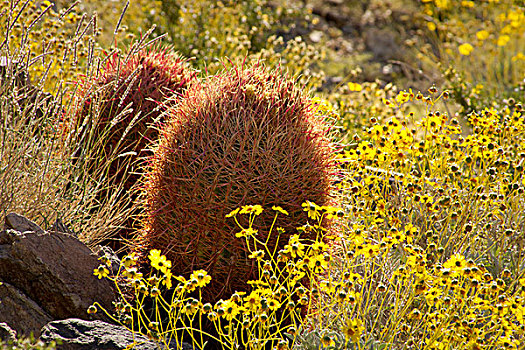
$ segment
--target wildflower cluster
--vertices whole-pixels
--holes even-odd
[[[102,263],[93,273],[100,278],[105,277],[114,282],[121,299],[116,303],[112,314],[107,310],[102,310],[115,321],[119,322],[131,331],[143,334],[160,345],[167,349],[170,343],[181,344],[183,337],[188,337],[202,348],[203,344],[203,331],[191,328],[195,322],[200,325],[203,316],[211,310],[211,305],[200,302],[200,290],[210,282],[211,278],[204,270],[195,271],[187,278],[180,276],[173,276],[171,270],[171,262],[158,250],[151,250],[148,257],[152,270],[146,277],[138,268],[136,255],[133,253],[125,256],[122,260],[118,272],[112,276],[109,269],[111,265],[109,257],[103,255],[100,259]],[[96,313],[101,306],[95,303],[88,309],[88,313]],[[153,305],[154,312],[152,314],[146,305]]]
[[[382,85],[380,82],[371,82],[362,83],[350,82],[341,86],[325,98],[330,104],[330,109],[327,114],[333,114],[336,119],[341,131],[339,138],[346,144],[353,144],[358,141],[363,130],[371,126],[376,123],[385,121],[392,116],[392,109],[385,105],[382,101],[385,99],[392,99],[397,95],[398,91],[397,87],[391,83]],[[357,70],[352,73],[353,76],[358,76],[361,70]]]
[[[353,309],[345,305],[343,315],[354,315],[364,321],[366,331],[362,341],[386,344],[407,344],[408,348],[424,344],[425,349],[442,349],[448,347],[466,349],[519,348],[523,332],[523,302],[521,269],[524,259],[521,234],[525,218],[521,215],[524,187],[522,176],[524,148],[520,138],[524,131],[523,106],[514,101],[500,109],[488,108],[468,115],[473,131],[465,137],[459,120],[434,109],[438,102],[449,97],[447,90],[440,93],[432,86],[427,93],[402,91],[394,97],[384,100],[384,104],[398,114],[387,120],[374,123],[359,142],[344,152],[341,162],[350,173],[340,189],[349,196],[345,209],[352,214],[344,229],[336,262],[342,261],[336,272],[332,272],[334,290],[341,290],[342,277],[357,275],[354,293],[359,296],[357,305]],[[406,105],[420,104],[425,111],[423,118],[415,118],[414,112],[400,113]],[[322,294],[321,304],[339,313],[342,306],[335,304],[332,297]],[[320,313],[320,322],[334,324],[334,315],[324,319]]]
[[[337,208],[325,206],[321,207],[309,201],[302,206],[307,215],[315,224],[300,227],[297,234],[285,235],[283,228],[271,226],[270,234],[277,234],[280,239],[289,238],[284,248],[276,252],[269,249],[266,242],[258,239],[257,230],[253,228],[254,220],[264,211],[260,205],[249,205],[236,209],[226,216],[236,220],[240,230],[236,236],[244,240],[259,273],[259,279],[247,282],[252,288],[248,291],[237,291],[226,300],[222,299],[214,304],[202,303],[201,291],[212,279],[204,270],[194,271],[188,278],[172,276],[171,263],[159,250],[151,250],[148,256],[152,270],[148,277],[137,270],[137,259],[134,253],[123,258],[119,271],[114,277],[110,275],[109,258],[101,257],[102,263],[93,273],[100,278],[106,277],[114,281],[123,300],[116,304],[114,319],[119,321],[132,331],[148,335],[153,340],[165,346],[173,341],[189,340],[199,348],[204,348],[206,336],[214,338],[225,349],[234,349],[241,345],[251,349],[263,349],[269,345],[282,349],[289,348],[296,341],[303,327],[302,318],[313,306],[317,291],[312,291],[313,279],[327,271],[331,258],[329,247],[324,241],[324,230],[320,225],[323,219],[332,219],[343,215]],[[314,230],[319,238],[312,242],[300,238],[303,230]],[[212,323],[217,335],[206,334],[203,330],[205,320]],[[279,215],[289,215],[286,210],[278,206],[274,206],[270,209],[275,212],[275,221]],[[149,305],[154,304],[153,319],[145,307],[147,297],[153,300]],[[238,215],[248,216],[248,226],[244,227],[239,224]],[[96,302],[87,312],[94,313],[100,305]],[[356,332],[363,329],[359,323],[352,326]],[[123,296],[134,295],[131,299]]]
[[[303,207],[311,223],[298,228],[298,233],[289,235],[280,227],[271,227],[270,234],[276,234],[281,239],[289,237],[286,245],[280,251],[271,251],[267,245],[267,241],[260,240],[253,226],[256,217],[262,213],[263,209],[260,205],[245,206],[231,212],[227,217],[233,217],[241,230],[237,236],[244,239],[250,253],[250,257],[256,261],[259,279],[247,282],[252,286],[251,292],[237,292],[229,299],[219,301],[215,307],[216,311],[213,315],[217,330],[228,329],[228,333],[221,333],[228,346],[233,348],[239,344],[254,349],[261,349],[270,345],[279,349],[291,348],[298,340],[303,327],[303,315],[307,315],[314,306],[316,292],[311,288],[317,275],[324,274],[328,269],[331,259],[329,247],[325,241],[325,230],[319,225],[325,219],[332,219],[338,216],[342,216],[342,212],[336,208],[327,206],[319,206],[311,202],[305,202]],[[302,240],[301,233],[306,230],[316,232],[317,239],[313,241]],[[272,209],[275,213],[275,221],[279,215],[289,215],[286,210],[278,206],[273,206]],[[237,215],[249,215],[248,227],[240,226]],[[229,326],[224,329],[224,322]]]
[[[422,53],[435,62],[441,62],[453,93],[453,97],[463,106],[465,114],[493,102],[494,96],[498,100],[523,95],[523,85],[525,61],[525,35],[525,14],[522,4],[512,0],[490,1],[458,1],[424,0],[423,12],[430,34],[431,46],[423,46]]]

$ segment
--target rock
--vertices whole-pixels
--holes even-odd
[[[39,234],[43,234],[44,230],[34,223],[25,217],[15,213],[9,213],[5,219],[5,229],[12,229],[21,233],[29,231],[34,232]]]
[[[90,249],[72,235],[59,232],[47,233],[30,221],[19,215],[9,214],[6,220],[6,230],[0,232],[0,279],[15,288],[28,298],[32,300],[48,315],[53,319],[61,319],[73,317],[87,317],[87,309],[95,300],[108,310],[112,310],[112,302],[115,296],[114,290],[111,282],[106,279],[99,279],[93,275],[93,271],[100,263]],[[9,324],[19,331],[20,327],[13,322]]]
[[[0,322],[0,341],[2,342],[6,342],[10,341],[15,342],[16,340],[16,336],[17,334],[15,330],[11,329],[7,323],[2,322],[1,324]]]
[[[72,318],[63,320],[51,322],[42,328],[41,339],[46,342],[61,340],[62,344],[56,348],[62,350],[94,350],[101,349],[105,350],[116,349],[124,349],[132,343],[134,338],[136,343],[133,349],[142,350],[154,350],[163,349],[155,343],[144,336],[137,334],[133,337],[133,333],[124,327],[115,325],[100,321],[88,321]],[[189,350],[193,349],[190,345],[182,343],[182,347],[170,346],[170,349],[178,349]]]
[[[323,32],[319,31],[315,30],[317,31],[312,31],[309,36],[309,37],[312,42],[316,43],[320,42],[323,36]]]
[[[23,293],[11,285],[3,281],[0,285],[0,321],[5,322],[13,327],[18,333],[28,335],[32,332],[35,336],[39,336],[42,326],[54,319],[48,314],[37,304]],[[2,335],[0,333],[0,339],[4,339]]]

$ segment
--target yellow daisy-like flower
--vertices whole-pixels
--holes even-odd
[[[333,335],[330,335],[326,333],[321,336],[321,339],[320,339],[323,346],[324,347],[328,347],[335,346],[335,342],[333,338]]]
[[[184,314],[191,315],[195,314],[198,310],[198,309],[193,303],[189,302],[187,302],[181,310],[181,313]]]
[[[128,268],[136,264],[137,262],[137,260],[136,253],[134,252],[130,254],[125,256],[124,257],[122,260],[123,265],[127,268]]]
[[[497,45],[502,47],[508,45],[506,44],[510,41],[510,37],[507,35],[503,35],[499,36],[497,41]]]
[[[260,303],[260,299],[261,299],[259,294],[258,291],[252,291],[249,295],[244,298],[244,306],[250,311],[256,311]]]
[[[448,268],[454,271],[463,272],[463,268],[467,265],[467,263],[463,255],[459,254],[453,254],[443,265],[444,268]]]
[[[357,92],[362,91],[363,88],[361,84],[352,82],[347,83],[349,90],[353,92]]]
[[[123,276],[128,278],[132,280],[134,280],[142,278],[143,274],[139,272],[138,271],[136,267],[128,267],[130,268],[126,268],[124,272],[122,274]]]
[[[87,313],[90,314],[95,314],[97,311],[97,307],[94,305],[90,305],[87,310]]]
[[[238,207],[237,209],[235,209],[229,213],[225,216],[227,218],[235,216],[240,210]]]
[[[165,256],[160,254],[160,250],[154,249],[150,251],[150,255],[148,257],[151,261],[151,266],[165,273],[167,272],[167,270],[171,268],[171,261],[167,260]]]
[[[489,32],[486,30],[481,30],[477,32],[476,35],[477,38],[482,41],[487,39],[489,36]]]
[[[196,270],[195,272],[194,270],[191,276],[191,277],[197,280],[198,281],[197,286],[197,287],[201,288],[208,284],[211,280],[211,276],[204,270]]]
[[[314,220],[318,220],[320,217],[320,207],[314,203],[309,201],[306,201],[306,202],[302,204],[303,210],[307,212],[308,213],[308,217]]]
[[[342,329],[346,339],[351,341],[355,343],[356,342],[357,342],[360,336],[364,329],[364,327],[362,321],[358,319],[354,319],[346,322],[346,324]]]
[[[290,253],[290,255],[294,258],[298,257],[296,256],[302,257],[304,254],[304,244],[302,244],[299,240],[299,235],[293,235],[290,239],[289,244],[285,245],[284,250]]]
[[[260,205],[245,205],[247,206],[242,206],[242,207],[239,213],[242,214],[250,214],[259,215],[262,213],[263,209]]]
[[[263,250],[257,250],[253,252],[249,255],[250,260],[251,259],[255,259],[260,260],[264,257],[265,253]]]
[[[321,241],[315,241],[311,246],[312,251],[313,251],[316,253],[323,252],[327,250],[328,249],[328,245],[325,243]]]
[[[192,278],[184,283],[184,290],[186,290],[186,292],[190,293],[194,291],[196,289],[198,282],[196,279]],[[193,283],[194,282],[196,283]]]
[[[250,237],[257,235],[258,232],[259,231],[250,227],[248,228],[242,229],[242,231],[236,233],[235,235],[237,238]]]
[[[218,309],[222,313],[223,311],[222,317],[223,317],[228,320],[232,320],[234,318],[240,313],[242,313],[245,309],[245,308],[238,305],[234,302],[230,300],[227,300],[222,303]]]
[[[470,55],[473,50],[474,49],[472,45],[468,43],[463,43],[465,44],[460,45],[458,49],[461,55],[466,56]]]
[[[328,261],[324,259],[324,257],[320,255],[316,255],[311,259],[309,263],[309,267],[313,272],[318,273],[323,271],[327,269],[328,267]]]
[[[277,300],[273,298],[268,300],[268,305],[269,309],[274,311],[279,309],[281,305]]]
[[[152,265],[158,261],[159,259],[160,261],[161,251],[156,249],[152,249],[148,257],[152,262]]]
[[[356,251],[356,255],[362,255],[366,258],[374,257],[375,256],[379,254],[380,249],[379,245],[365,244],[367,245],[361,246],[359,250],[358,248]]]
[[[98,277],[100,279],[104,277],[107,277],[109,273],[109,269],[104,265],[100,265],[99,267],[94,269],[94,275]]]
[[[272,210],[277,211],[285,215],[289,215],[289,213],[281,207],[279,206],[272,206]]]

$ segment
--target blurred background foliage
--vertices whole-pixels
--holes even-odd
[[[27,63],[40,78],[45,73],[55,78],[67,78],[76,72],[65,65],[78,66],[78,60],[93,54],[106,54],[116,47],[124,49],[146,37],[150,40],[157,38],[191,60],[192,64],[204,74],[213,74],[223,66],[222,60],[264,60],[270,65],[283,65],[303,82],[334,101],[348,82],[378,83],[377,87],[382,88],[388,84],[424,91],[434,84],[452,91],[456,105],[449,107],[465,116],[478,107],[497,104],[507,98],[519,98],[524,93],[525,29],[523,1],[509,0],[471,1],[449,0],[308,0],[294,1],[272,0],[217,1],[213,0],[115,1],[79,1],[71,10],[72,1],[58,0],[53,5],[50,1],[31,2],[20,14],[26,21],[17,21],[10,30],[11,46],[20,46],[20,40],[30,41],[33,60],[41,60],[42,64]],[[14,3],[23,8],[24,2],[4,0],[2,6],[4,13]],[[39,31],[27,30],[33,24],[47,32],[39,39]],[[52,14],[41,21],[33,22],[47,10]],[[80,39],[70,40],[78,32],[86,32]]]

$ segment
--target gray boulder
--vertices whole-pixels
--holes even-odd
[[[163,349],[162,345],[158,345],[144,336],[135,333],[135,335],[124,327],[111,324],[100,321],[87,321],[75,318],[51,322],[42,329],[41,339],[46,342],[55,341],[61,341],[62,345],[57,346],[57,349],[66,350],[119,350],[124,349],[135,342],[133,349],[140,350],[154,350]],[[175,349],[192,350],[191,346],[183,343],[182,347],[170,346],[170,349]]]

